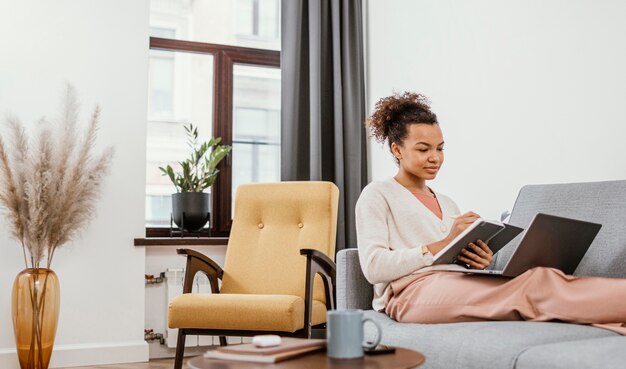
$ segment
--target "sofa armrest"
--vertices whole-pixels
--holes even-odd
[[[351,248],[342,250],[337,253],[337,309],[359,309],[368,310],[372,309],[373,291],[373,286],[368,282],[363,274],[359,261],[358,249],[354,248]]]

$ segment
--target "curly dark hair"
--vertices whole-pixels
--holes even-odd
[[[430,101],[423,95],[410,92],[405,92],[402,94],[395,93],[394,95],[382,98],[376,103],[374,113],[370,116],[366,122],[366,126],[370,128],[372,137],[381,144],[387,141],[391,149],[391,143],[401,144],[408,134],[407,125],[419,123],[428,124],[438,124],[437,117],[430,109]]]

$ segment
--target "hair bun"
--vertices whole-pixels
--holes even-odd
[[[402,94],[395,93],[391,96],[381,98],[375,105],[375,111],[366,122],[366,126],[371,130],[371,135],[377,142],[382,143],[389,139],[389,143],[394,142],[399,139],[403,139],[406,135],[406,124],[413,123],[437,123],[437,119],[435,114],[431,112],[429,99],[421,94],[410,92],[405,92]]]

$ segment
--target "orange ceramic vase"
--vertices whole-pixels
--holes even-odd
[[[28,268],[19,273],[14,282],[12,294],[12,315],[17,352],[21,369],[47,369],[51,358],[57,326],[60,300],[60,291],[57,275],[51,270],[44,268]]]

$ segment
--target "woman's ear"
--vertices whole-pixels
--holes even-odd
[[[401,160],[402,158],[402,154],[399,147],[400,146],[395,143],[392,143],[391,146],[391,150],[392,154],[397,160]]]

